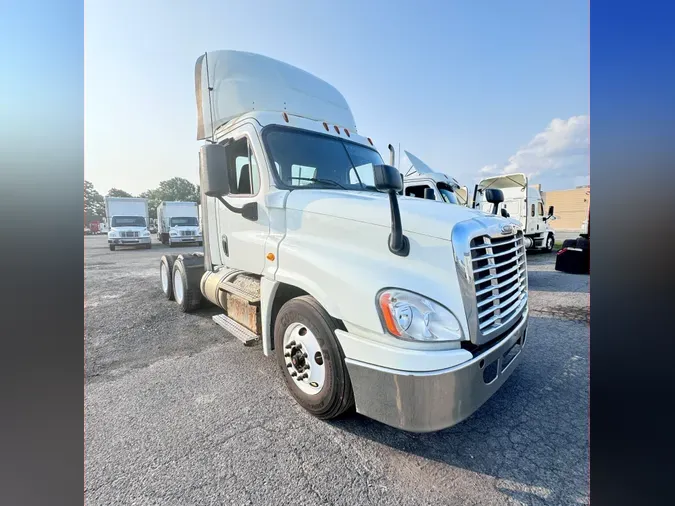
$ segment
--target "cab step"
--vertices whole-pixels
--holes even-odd
[[[239,340],[246,346],[252,346],[260,341],[260,336],[235,321],[224,314],[212,316],[213,321],[229,333]]]

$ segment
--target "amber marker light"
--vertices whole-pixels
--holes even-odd
[[[391,300],[391,295],[385,292],[380,296],[379,301],[380,308],[382,313],[387,330],[394,336],[401,337],[401,334],[397,328],[390,306]]]

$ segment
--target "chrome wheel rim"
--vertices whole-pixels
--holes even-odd
[[[317,395],[324,387],[326,374],[323,353],[316,337],[310,329],[303,323],[296,322],[289,325],[285,330],[283,341],[286,370],[300,390],[309,395]]]

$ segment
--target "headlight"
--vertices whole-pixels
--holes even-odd
[[[170,231],[170,236],[175,237],[179,236],[178,235],[178,233],[174,231]]]
[[[149,236],[150,236],[150,232],[147,230],[146,230],[142,232],[142,236],[146,237]]]
[[[394,289],[386,289],[378,294],[378,303],[380,315],[386,329],[391,335],[403,339],[428,342],[451,341],[461,340],[463,336],[459,321],[449,310],[439,304],[420,295],[402,290]]]
[[[109,232],[109,237],[114,238],[118,237],[117,236],[117,232],[113,231]]]

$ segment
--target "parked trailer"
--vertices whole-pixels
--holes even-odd
[[[265,356],[274,356],[293,399],[311,414],[323,419],[335,418],[354,407],[359,413],[403,430],[422,432],[447,428],[467,418],[498,390],[522,358],[528,320],[528,289],[522,231],[501,217],[457,205],[438,205],[424,199],[398,198],[404,184],[392,157],[386,166],[371,139],[359,133],[345,98],[331,85],[300,69],[256,54],[218,50],[198,58],[195,71],[198,112],[198,140],[209,140],[200,148],[200,183],[204,233],[204,253],[164,255],[160,263],[161,290],[185,312],[196,310],[205,299],[225,311],[212,319],[247,346],[260,341]]]
[[[141,198],[105,197],[105,209],[107,218],[110,224],[110,229],[108,233],[108,241],[110,250],[114,252],[117,246],[127,246],[142,247],[146,249],[151,249],[151,237],[148,227],[148,206],[147,199]]]
[[[177,244],[196,243],[201,246],[203,242],[200,225],[198,204],[194,202],[164,201],[157,207],[157,218],[158,224],[157,237],[159,241],[172,247]]]

